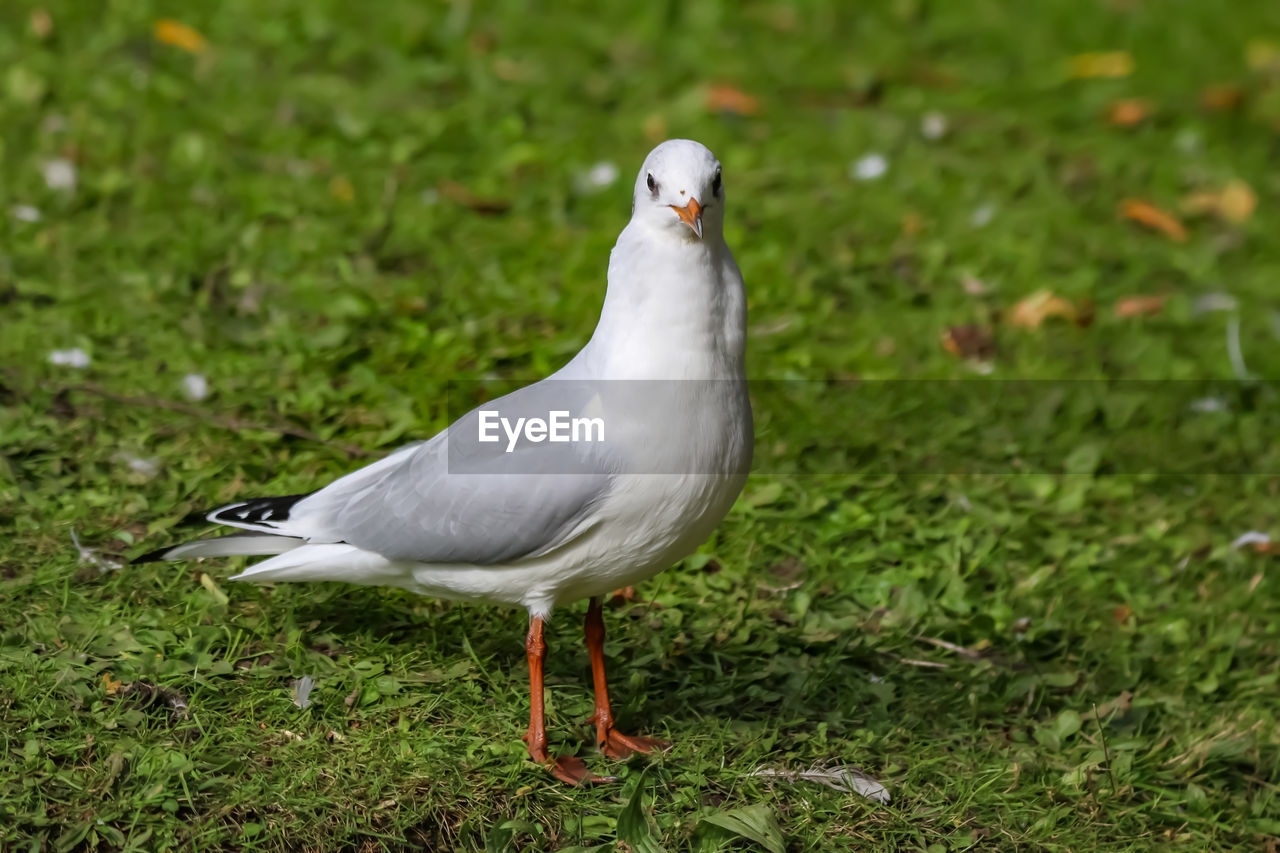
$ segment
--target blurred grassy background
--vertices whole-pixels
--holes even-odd
[[[674,739],[678,749],[645,776],[625,766],[623,788],[563,791],[524,759],[523,616],[357,588],[220,586],[221,566],[108,566],[159,541],[184,513],[244,495],[307,490],[357,464],[338,444],[381,452],[444,427],[450,378],[534,378],[558,367],[586,340],[598,311],[608,250],[627,217],[631,177],[649,147],[672,135],[703,140],[725,163],[730,241],[749,285],[752,377],[772,379],[1226,379],[1277,375],[1280,262],[1280,5],[1156,0],[998,2],[542,4],[409,2],[19,3],[0,9],[0,522],[0,840],[11,849],[556,849],[627,842],[635,849],[751,847],[715,817],[745,807],[785,849],[1275,849],[1277,822],[1277,626],[1272,553],[1230,544],[1245,530],[1278,533],[1275,476],[1113,476],[1076,458],[1026,476],[873,475],[757,477],[711,544],[642,591],[664,607],[620,607],[608,620],[622,721]],[[590,703],[575,612],[554,620],[550,677],[557,737],[574,750]],[[766,783],[749,770],[854,763],[886,783],[889,807],[809,784]],[[897,438],[892,419],[865,419],[849,393],[838,429],[860,448]],[[761,450],[785,470],[787,412],[762,411]],[[1087,411],[1052,420],[1065,448],[1093,426]],[[295,708],[288,683],[307,674],[317,679],[311,708]],[[177,714],[161,695],[128,690],[141,682],[176,691],[188,708]],[[896,449],[926,461],[947,450],[925,438]],[[76,554],[72,529],[99,560]]]

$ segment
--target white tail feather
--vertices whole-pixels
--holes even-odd
[[[229,536],[191,541],[157,551],[138,559],[142,561],[153,560],[177,560],[208,557],[278,555],[299,547],[306,543],[303,539],[267,534],[258,535],[246,534],[235,534]]]
[[[256,564],[229,579],[253,582],[337,581],[367,585],[403,586],[412,582],[412,574],[400,566],[377,554],[346,544],[307,544]]]

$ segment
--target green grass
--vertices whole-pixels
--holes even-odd
[[[241,496],[309,490],[358,464],[337,443],[381,452],[444,427],[451,378],[535,379],[563,363],[588,337],[601,299],[607,252],[627,217],[630,180],[649,146],[667,135],[700,138],[722,158],[730,200],[728,236],[749,284],[752,376],[786,380],[976,379],[972,367],[938,345],[948,326],[994,327],[993,379],[1231,379],[1226,314],[1195,311],[1200,295],[1227,291],[1239,302],[1241,349],[1254,376],[1280,376],[1275,314],[1280,307],[1280,77],[1245,56],[1280,43],[1280,4],[1156,0],[744,3],[570,4],[378,2],[16,3],[0,8],[0,831],[3,849],[557,849],[627,842],[633,850],[758,848],[724,828],[726,812],[770,817],[787,850],[1264,850],[1280,836],[1276,558],[1229,544],[1246,529],[1280,534],[1280,470],[1268,431],[1252,442],[1251,475],[1170,473],[1097,450],[1097,411],[1065,406],[1020,438],[1059,447],[1026,473],[948,474],[950,418],[901,425],[863,411],[857,391],[831,395],[820,431],[799,407],[758,405],[760,474],[703,552],[641,588],[662,607],[616,606],[606,613],[616,706],[624,725],[674,740],[669,756],[612,767],[583,745],[591,696],[576,607],[549,625],[552,738],[625,779],[620,786],[569,791],[525,759],[524,615],[360,587],[219,584],[231,566],[149,564],[104,572],[78,560],[70,534],[116,558],[177,539],[183,514]],[[1175,212],[1183,195],[1239,178],[1258,193],[1258,212],[1240,225],[1196,218],[1182,243],[1119,219],[1120,201],[1139,197]],[[888,807],[812,784],[770,783],[751,770],[856,764],[889,787]],[[1093,324],[1021,329],[1007,322],[1013,304],[1042,288],[1097,307]],[[835,434],[857,448],[892,447],[906,474],[859,469],[857,456],[806,463],[806,437]],[[1128,50],[1134,72],[1117,79],[1070,79],[1073,54]],[[197,409],[261,429],[230,428],[153,404],[182,398],[183,375],[206,375],[212,391]],[[1273,388],[1252,386],[1253,413],[1222,414],[1221,435],[1254,434],[1276,409]],[[198,57],[152,39],[154,20],[172,16],[199,30],[210,44]],[[708,110],[704,87],[727,83],[759,99],[754,116]],[[1154,114],[1133,129],[1105,122],[1107,106],[1125,96],[1149,99]],[[1112,305],[1132,294],[1168,294],[1159,315],[1120,320]],[[576,177],[603,159],[620,168],[619,182],[597,193],[575,190]],[[49,189],[40,164],[57,157],[76,163],[75,191]],[[110,693],[108,683],[160,685],[186,699],[185,716],[154,695]],[[882,179],[853,181],[849,165],[870,151],[889,160]],[[83,371],[48,363],[47,352],[77,346],[93,358]],[[1204,109],[1202,90],[1239,86],[1236,109]],[[294,707],[289,683],[308,674],[317,681],[311,708]],[[923,139],[920,117],[936,109],[950,122],[942,140]],[[504,210],[473,211],[447,181]],[[40,38],[28,19],[46,8],[53,28]],[[12,216],[15,204],[37,208],[38,223]],[[965,292],[966,275],[987,283],[984,296]],[[280,435],[281,423],[329,441]],[[956,655],[925,637],[979,651]]]

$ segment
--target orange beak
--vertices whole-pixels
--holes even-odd
[[[696,199],[691,198],[688,204],[684,207],[673,205],[670,206],[677,214],[683,223],[692,229],[700,240],[702,237],[702,223],[701,219],[702,207]]]

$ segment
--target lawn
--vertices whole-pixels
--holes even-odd
[[[0,849],[11,850],[966,850],[1276,850],[1280,840],[1280,628],[1274,536],[1280,541],[1280,406],[1280,216],[1280,3],[1191,0],[1092,0],[634,4],[274,0],[196,4],[9,0],[0,10]],[[533,380],[559,367],[589,336],[601,302],[608,251],[628,215],[632,175],[653,143],[675,135],[703,140],[724,162],[729,238],[748,285],[758,439],[756,471],[736,507],[702,551],[605,610],[616,709],[623,725],[674,741],[670,754],[618,765],[590,753],[583,723],[592,705],[579,606],[559,611],[548,627],[551,738],[620,783],[569,790],[526,759],[525,614],[340,585],[245,586],[224,580],[243,561],[126,565],[124,559],[191,534],[182,517],[239,497],[302,492],[448,423],[451,382]],[[889,803],[767,772],[847,765],[882,782]],[[292,685],[313,679],[307,708]]]

